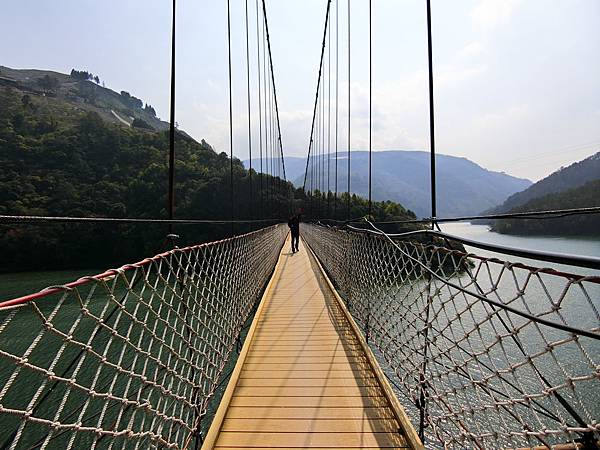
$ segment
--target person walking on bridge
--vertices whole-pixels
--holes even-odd
[[[299,238],[300,230],[299,232],[300,217],[299,213],[289,218],[288,222],[288,226],[290,229],[291,235],[292,253],[299,251]]]

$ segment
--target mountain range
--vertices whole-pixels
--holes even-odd
[[[530,180],[513,177],[507,174],[488,170],[465,158],[439,154],[436,157],[437,201],[437,217],[452,217],[477,214],[484,210],[497,206],[510,196],[527,188],[532,184]],[[377,200],[390,200],[400,203],[420,217],[430,217],[430,157],[427,151],[373,151],[372,158],[372,174],[373,198]],[[352,151],[351,156],[351,191],[362,196],[368,196],[368,151]],[[306,159],[298,157],[285,157],[287,179],[293,182],[296,187],[303,186]],[[347,184],[347,157],[338,157],[338,192],[345,192]],[[332,154],[329,167],[330,189],[334,191],[335,168],[334,157]],[[327,170],[327,155],[325,155],[325,162],[322,174],[326,180]],[[252,167],[258,169],[260,160],[253,158]],[[249,167],[249,161],[244,161],[245,166]],[[267,164],[263,158],[263,167]],[[309,178],[307,188],[311,184]]]

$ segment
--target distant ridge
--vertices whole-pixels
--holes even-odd
[[[452,217],[475,214],[500,204],[509,196],[530,186],[532,181],[514,177],[504,173],[490,171],[465,158],[437,154],[438,217]],[[373,152],[373,197],[377,200],[391,200],[400,203],[420,217],[430,216],[430,196],[429,153],[424,151],[404,151],[392,150]],[[351,191],[365,197],[368,193],[368,151],[352,151]],[[306,158],[292,157],[285,157],[287,178],[299,188],[303,185]],[[340,157],[338,161],[338,192],[344,192],[347,184],[345,154],[344,159]],[[331,188],[333,191],[334,167],[333,160],[330,167]],[[259,160],[253,158],[253,168],[258,170]],[[248,160],[243,163],[248,167]],[[328,174],[325,167],[324,175]]]
[[[600,214],[582,214],[548,220],[538,220],[508,219],[491,221],[493,231],[507,234],[528,235],[580,236],[600,236]],[[521,212],[596,207],[600,206],[600,178],[588,182],[579,187],[538,197],[510,210],[510,212]]]
[[[500,213],[507,212],[526,204],[531,201],[545,196],[549,194],[558,193],[577,188],[591,181],[600,179],[600,152],[598,152],[580,161],[558,170],[527,188],[521,192],[513,194],[500,205],[486,212],[491,213]]]

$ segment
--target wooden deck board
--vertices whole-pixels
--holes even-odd
[[[228,387],[230,393],[220,418],[215,419],[203,448],[409,448],[409,442],[385,391],[354,328],[304,247],[294,255],[288,253],[289,243],[286,243],[273,279],[254,320],[252,332],[244,345],[237,373]]]

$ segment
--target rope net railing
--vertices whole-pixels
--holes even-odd
[[[302,237],[322,263],[377,356],[411,419],[429,448],[512,448],[563,445],[567,448],[595,448],[600,438],[600,277],[596,270],[576,268],[578,275],[567,273],[574,268],[541,269],[529,265],[531,261],[508,262],[496,254],[468,254],[463,247],[438,238],[404,238],[308,224],[303,224]]]
[[[244,324],[250,316],[274,268],[288,228],[276,225],[247,234],[220,241],[166,252],[151,258],[66,285],[54,287],[32,296],[0,305],[0,449],[158,448],[197,448],[210,400],[214,395]]]

